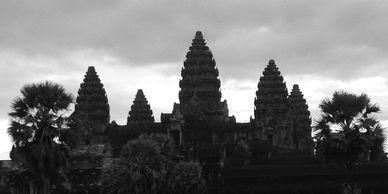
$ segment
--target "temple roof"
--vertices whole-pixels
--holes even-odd
[[[138,89],[136,96],[137,97],[141,97],[145,98],[144,94],[142,89]]]
[[[195,39],[203,39],[203,36],[201,31],[197,31],[195,35]]]
[[[256,93],[255,106],[256,108],[255,113],[255,117],[262,117],[269,112],[273,112],[275,114],[283,114],[287,113],[289,108],[288,103],[288,93],[287,88],[282,75],[281,74],[273,59],[271,59],[266,67],[263,72],[263,76],[261,76],[258,85],[258,89]]]
[[[269,62],[269,66],[274,66],[275,64],[275,63],[274,59],[270,59]]]
[[[82,83],[80,84],[80,88],[78,91],[78,95],[76,101],[75,110],[73,115],[82,120],[87,120],[91,125],[91,130],[98,132],[102,132],[107,124],[109,123],[109,106],[107,96],[103,85],[93,66],[89,66]]]
[[[289,97],[289,101],[291,109],[293,116],[293,125],[294,129],[296,132],[296,136],[295,137],[298,144],[298,149],[302,151],[306,151],[307,152],[312,153],[314,149],[314,145],[311,134],[311,124],[310,111],[308,110],[308,106],[304,97],[297,84],[296,83],[293,87],[293,88]]]
[[[87,72],[95,72],[95,70],[94,66],[89,66]]]
[[[151,133],[165,133],[165,132],[162,127],[162,125],[163,124],[154,122],[155,123],[151,123],[148,125],[139,125],[135,123],[130,123],[127,125],[120,125],[112,126],[111,131],[111,136],[120,136],[130,134],[137,135]]]
[[[297,111],[297,114],[306,114],[308,118],[310,116],[310,112],[308,110],[308,106],[304,97],[297,84],[296,84],[292,86],[294,87],[293,88],[289,97],[289,101],[291,106],[294,110],[295,111]]]
[[[216,67],[216,63],[211,52],[204,39],[201,31],[197,31],[187,54],[184,62],[184,66],[181,72],[182,78],[179,84],[181,90],[179,91],[180,108],[185,116],[189,114],[195,118],[207,118],[209,117],[204,115],[227,115],[228,113],[220,102],[221,98],[221,93],[220,89],[221,83],[218,77],[219,73]]]
[[[129,115],[127,120],[127,124],[134,123],[139,123],[137,124],[144,123],[153,123],[154,121],[153,113],[147,99],[144,94],[142,89],[139,89],[133,102],[133,106],[132,104],[131,109],[129,112]]]

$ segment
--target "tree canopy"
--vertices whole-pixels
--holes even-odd
[[[164,135],[153,135],[149,136],[142,136],[138,139],[133,140],[124,145],[119,159],[114,160],[103,174],[104,193],[120,194],[123,193],[143,193],[150,194],[156,193],[160,194],[167,193],[204,193],[205,189],[205,182],[201,176],[201,169],[198,163],[194,162],[189,162],[177,161],[176,154],[174,150],[173,141],[168,137]]]
[[[321,110],[321,118],[316,121],[315,129],[316,149],[318,155],[324,158],[327,162],[334,160],[347,168],[351,168],[357,160],[380,160],[384,158],[384,154],[383,147],[384,137],[382,133],[382,128],[375,114],[379,112],[380,110],[379,106],[371,102],[370,98],[365,94],[358,95],[349,93],[344,91],[336,91],[331,98],[327,98],[323,99],[319,106]]]
[[[59,183],[66,179],[65,174],[68,161],[68,151],[71,144],[71,132],[69,128],[70,121],[67,116],[70,106],[73,101],[72,95],[66,92],[64,88],[57,84],[46,81],[42,83],[25,85],[21,90],[21,97],[16,97],[11,106],[12,110],[9,114],[11,122],[8,132],[13,141],[13,146],[11,154],[11,159],[23,165],[22,168],[24,174],[28,174],[32,177],[29,181],[31,193],[50,193],[51,183]]]

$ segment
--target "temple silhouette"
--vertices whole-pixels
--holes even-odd
[[[220,163],[224,152],[228,152],[228,147],[240,141],[253,142],[261,148],[264,155],[274,154],[275,159],[277,154],[272,153],[271,149],[276,148],[280,152],[289,153],[294,152],[307,157],[312,156],[314,144],[311,135],[311,119],[307,104],[298,86],[294,85],[290,95],[283,78],[274,60],[270,60],[259,81],[254,102],[254,116],[248,123],[238,123],[233,115],[229,114],[228,105],[226,100],[221,101],[222,94],[218,68],[212,53],[205,41],[202,32],[197,31],[184,61],[179,84],[179,102],[173,104],[171,113],[161,113],[161,122],[155,122],[154,115],[145,95],[147,91],[138,90],[128,113],[126,125],[118,125],[115,121],[109,122],[109,107],[107,95],[94,67],[89,67],[81,84],[76,102],[75,110],[72,116],[77,120],[77,132],[82,138],[78,151],[74,151],[73,162],[83,167],[73,169],[75,182],[87,182],[82,185],[98,185],[98,179],[90,178],[90,174],[101,174],[99,168],[85,168],[84,163],[92,166],[98,161],[102,164],[103,157],[108,151],[106,144],[110,146],[112,157],[118,157],[122,147],[128,141],[136,138],[143,134],[166,134],[170,136],[182,152],[182,158],[187,157],[206,163],[206,180],[215,181],[219,173]],[[263,157],[256,162],[260,163],[271,162]],[[80,190],[95,188],[78,186]]]
[[[237,123],[234,116],[229,115],[227,100],[221,101],[221,82],[219,78],[219,72],[215,60],[200,31],[197,31],[184,61],[181,73],[182,78],[179,82],[179,103],[174,103],[171,113],[161,113],[161,123],[155,122],[151,107],[142,89],[138,90],[135,99],[130,107],[126,125],[118,125],[114,122],[109,123],[109,106],[106,92],[93,66],[89,67],[78,93],[77,102],[73,116],[79,121],[78,129],[86,144],[105,143],[109,141],[116,141],[120,137],[125,142],[143,133],[165,133],[172,137],[177,145],[195,145],[225,143],[232,143],[240,139],[262,141],[279,148],[298,150],[309,153],[313,152],[313,143],[311,135],[311,119],[307,104],[298,86],[294,85],[290,95],[283,78],[274,60],[270,60],[263,72],[259,82],[254,103],[254,117],[247,123]]]
[[[179,102],[173,103],[170,113],[161,113],[159,122],[155,122],[152,107],[147,100],[147,91],[138,90],[133,102],[128,102],[128,108],[127,123],[122,126],[110,120],[108,98],[103,84],[93,66],[89,66],[79,89],[74,112],[71,116],[76,120],[76,132],[80,137],[78,146],[71,152],[71,162],[70,177],[74,193],[98,193],[101,186],[100,176],[105,165],[118,156],[125,143],[144,134],[166,134],[173,139],[182,159],[198,160],[203,167],[203,172],[210,193],[339,193],[341,186],[342,169],[332,165],[324,165],[314,157],[314,144],[311,133],[311,118],[306,101],[299,86],[295,83],[289,93],[282,75],[274,60],[270,60],[258,80],[256,95],[252,94],[254,108],[249,122],[243,123],[236,122],[235,116],[229,114],[227,101],[222,99],[220,75],[213,55],[206,43],[201,31],[197,31],[184,60],[179,83]],[[388,166],[379,164],[366,164],[355,170],[356,179],[365,179],[363,187],[367,189],[373,188],[377,191],[388,191],[383,181],[388,181]],[[245,142],[251,146],[252,160],[248,163],[244,158],[232,157],[233,147],[239,142]]]
[[[77,128],[82,139],[81,144],[73,153],[72,180],[76,188],[76,193],[97,192],[101,184],[99,176],[107,155],[111,158],[118,157],[123,145],[130,140],[138,138],[141,134],[165,134],[171,137],[180,151],[180,159],[190,159],[199,161],[203,167],[203,174],[208,184],[210,193],[287,193],[295,191],[302,193],[339,193],[341,186],[342,169],[335,166],[326,166],[314,157],[314,144],[311,133],[311,118],[306,101],[298,85],[294,84],[291,93],[289,93],[282,75],[273,58],[269,61],[258,81],[257,90],[254,99],[253,117],[249,122],[243,123],[236,122],[235,117],[229,114],[228,105],[226,100],[221,101],[222,94],[218,68],[212,53],[205,41],[202,32],[197,31],[184,60],[179,83],[179,102],[173,103],[171,113],[161,113],[159,122],[155,122],[152,107],[148,102],[146,96],[147,91],[138,90],[134,100],[130,106],[126,125],[118,125],[115,121],[109,122],[109,104],[103,85],[97,75],[94,67],[89,67],[78,92],[77,103],[73,116],[79,120]],[[240,141],[248,142],[251,147],[252,159],[249,164],[244,158],[233,157],[233,147]],[[361,168],[359,173],[366,175],[369,181],[365,188],[376,187],[376,183],[388,178],[381,179],[380,174],[375,172],[366,171],[370,166]],[[384,166],[377,166],[383,174],[388,175],[388,167]]]

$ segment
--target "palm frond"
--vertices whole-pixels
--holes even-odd
[[[351,168],[355,161],[360,159],[361,156],[367,156],[370,150],[376,155],[381,154],[383,138],[381,126],[377,118],[374,114],[380,111],[378,104],[372,104],[370,98],[365,94],[357,95],[342,91],[336,91],[331,98],[325,98],[319,106],[322,112],[321,119],[316,122],[314,128],[316,132],[317,145],[316,147],[317,153],[324,157],[328,160],[335,159],[338,163],[342,164],[347,168]],[[337,131],[333,129],[337,127]],[[325,137],[332,137],[330,138],[323,138]]]

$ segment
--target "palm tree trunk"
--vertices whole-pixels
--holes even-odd
[[[50,194],[50,181],[48,177],[44,176],[42,176],[43,188],[42,187],[43,191],[43,194]]]
[[[29,188],[29,190],[30,194],[35,194],[35,186],[32,181],[30,181],[28,182]]]

